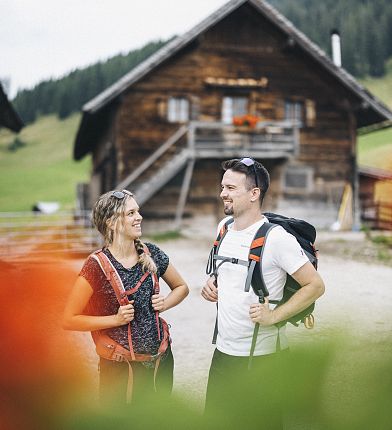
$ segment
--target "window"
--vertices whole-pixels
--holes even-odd
[[[299,127],[303,127],[303,102],[286,100],[285,103],[285,107],[284,114],[285,120],[290,121],[296,122]]]
[[[302,194],[311,192],[313,189],[313,169],[309,167],[303,166],[288,166],[283,175],[283,191],[289,193],[298,193]]]
[[[225,124],[233,124],[233,118],[237,116],[241,116],[248,113],[248,97],[233,97],[227,96],[223,98],[222,107],[222,122]]]
[[[189,119],[189,100],[184,97],[170,97],[168,103],[167,118],[169,122],[187,122]]]

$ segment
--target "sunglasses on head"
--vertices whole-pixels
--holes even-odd
[[[260,188],[259,185],[258,181],[258,177],[255,165],[255,160],[251,158],[247,157],[240,159],[239,162],[247,166],[248,167],[252,166],[253,168],[254,175],[256,188]]]
[[[123,199],[125,196],[129,195],[127,196],[133,197],[133,194],[130,192],[126,190],[123,190],[119,191],[117,190],[112,192],[111,196],[116,197],[118,199]]]

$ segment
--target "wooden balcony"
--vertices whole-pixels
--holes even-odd
[[[138,201],[141,206],[172,178],[186,166],[178,212],[176,219],[180,221],[191,179],[195,161],[202,158],[217,159],[242,157],[247,156],[260,159],[273,158],[289,158],[297,155],[299,144],[299,138],[298,127],[288,122],[268,122],[258,123],[256,127],[238,126],[229,125],[218,122],[190,122],[182,125],[152,154],[117,185],[116,189],[125,189],[131,187],[138,197]]]
[[[256,158],[289,158],[294,156],[298,153],[299,145],[299,131],[297,126],[291,122],[259,122],[256,127],[252,128],[247,126],[236,126],[219,122],[199,122],[193,121],[189,123],[188,144],[193,153],[195,158],[213,158],[249,156]]]

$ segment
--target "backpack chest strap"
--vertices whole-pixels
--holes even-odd
[[[220,255],[216,255],[212,258],[217,261],[221,261],[221,263],[228,262],[232,263],[233,264],[237,264],[247,266],[249,264],[247,260],[242,260],[238,258],[221,256]]]
[[[242,260],[237,258],[221,256],[219,255],[214,255],[213,257],[215,268],[215,269],[213,273],[217,278],[219,268],[225,263],[237,264],[242,265],[246,267],[249,265],[248,261]],[[218,262],[218,264],[215,263]]]

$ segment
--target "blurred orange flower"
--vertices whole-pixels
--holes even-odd
[[[246,114],[247,115],[237,116],[233,117],[233,125],[238,126],[248,126],[252,128],[255,128],[257,124],[261,119],[258,117],[254,115]]]

